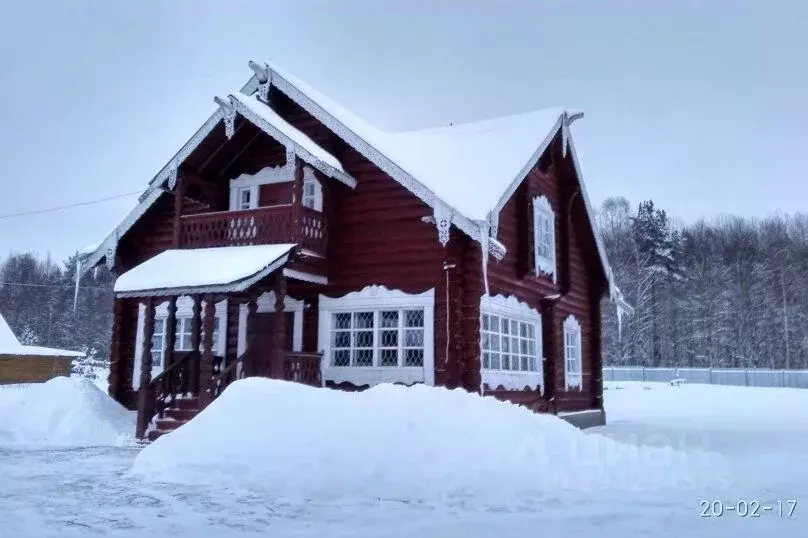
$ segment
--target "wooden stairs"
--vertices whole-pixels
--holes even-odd
[[[188,398],[175,400],[173,405],[165,410],[165,418],[155,418],[155,428],[148,432],[148,440],[153,441],[185,424],[198,414],[201,409],[198,397]]]

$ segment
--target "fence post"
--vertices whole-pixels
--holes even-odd
[[[745,386],[749,387],[749,372],[748,368],[744,370],[745,374]]]
[[[709,367],[708,370],[708,382],[709,384],[713,384],[713,371],[711,367]]]
[[[642,382],[645,382],[646,380],[646,375],[645,368],[643,365],[642,370]]]

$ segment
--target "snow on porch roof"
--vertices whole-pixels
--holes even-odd
[[[120,296],[168,295],[181,291],[192,293],[231,291],[242,291],[254,283],[281,267],[288,261],[295,244],[274,244],[268,245],[191,249],[175,249],[164,251],[121,275],[115,283],[114,292]]]
[[[512,184],[522,178],[559,130],[565,110],[561,108],[546,109],[441,127],[393,133],[386,132],[368,123],[295,76],[269,63],[268,68],[274,73],[271,82],[283,91],[289,89],[284,82],[303,94],[358,137],[390,160],[394,164],[464,216],[473,220],[485,220]]]

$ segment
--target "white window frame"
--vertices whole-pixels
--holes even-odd
[[[533,223],[534,245],[534,257],[536,276],[543,274],[551,275],[554,283],[556,281],[557,272],[556,269],[556,259],[555,214],[549,201],[546,196],[538,196],[533,199]],[[541,245],[547,245],[547,254],[541,254]]]
[[[304,167],[304,173],[301,202],[302,206],[312,209],[319,212],[322,212],[323,201],[322,192],[322,186],[312,169],[308,167]],[[307,192],[310,188],[311,192]]]
[[[563,324],[563,353],[565,385],[568,390],[575,388],[582,391],[582,376],[583,378],[581,327],[576,317],[570,314],[565,320]]]
[[[235,178],[231,179],[229,183],[230,191],[230,196],[229,209],[232,211],[243,209],[254,209],[258,207],[260,191],[259,190],[261,185],[275,184],[280,183],[291,183],[294,179],[294,173],[293,168],[286,166],[278,167],[266,167],[253,174],[242,174]],[[248,208],[242,208],[240,195],[245,189],[249,189],[250,194],[250,203]]]
[[[330,381],[337,383],[348,382],[358,385],[373,385],[381,383],[423,383],[434,386],[434,288],[418,294],[408,294],[399,290],[392,290],[382,286],[368,286],[361,290],[336,298],[319,295],[319,317],[318,348],[323,354],[321,368],[323,383]],[[379,366],[380,344],[379,312],[399,310],[399,350],[407,348],[403,344],[403,334],[406,330],[403,326],[402,312],[408,310],[423,310],[423,366],[403,366],[403,351],[399,352],[399,366]],[[359,312],[374,312],[373,336],[373,366],[333,366],[332,328],[333,315],[339,313],[356,313]]]
[[[139,304],[138,319],[136,331],[136,338],[133,363],[134,367],[132,379],[132,390],[138,390],[140,381],[140,373],[142,361],[143,342],[145,329],[145,305]],[[226,335],[227,325],[227,299],[215,304],[214,315],[217,321],[216,332],[220,335]],[[177,300],[177,318],[192,318],[193,299],[189,296],[180,296]],[[159,324],[163,329],[165,335],[165,325],[168,312],[168,300],[155,307],[155,329]],[[163,371],[165,366],[165,339],[163,335],[163,346],[160,350],[161,364],[158,366],[152,365],[152,378]],[[219,338],[214,344],[214,355],[224,356],[226,349],[226,338]],[[204,307],[205,301],[202,301],[202,316],[204,320]],[[153,349],[153,354],[159,350]]]
[[[539,312],[525,303],[512,296],[494,295],[496,296],[482,295],[480,307],[480,363],[482,383],[492,390],[501,386],[507,390],[523,390],[527,388],[544,392],[544,360],[542,333],[542,319]],[[532,325],[535,337],[536,371],[510,370],[503,370],[501,361],[498,369],[484,368],[483,360],[485,349],[485,334],[494,334],[493,332],[484,330],[484,322],[485,316],[494,316],[511,321]],[[528,339],[519,337],[519,341]]]

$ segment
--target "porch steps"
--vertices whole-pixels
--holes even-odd
[[[198,398],[177,399],[173,406],[165,411],[166,418],[160,419],[156,419],[155,424],[156,427],[148,433],[149,442],[157,439],[161,436],[174,430],[185,424],[200,412],[200,407]]]

